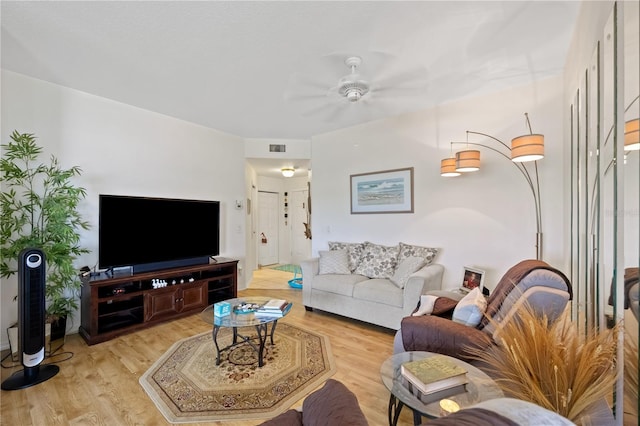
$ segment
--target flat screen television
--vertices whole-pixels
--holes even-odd
[[[99,199],[99,249],[98,260],[99,268],[111,271],[115,268],[132,266],[134,273],[208,263],[211,256],[219,255],[220,241],[220,202],[214,201],[141,197],[100,194]]]

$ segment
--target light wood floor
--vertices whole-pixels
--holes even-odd
[[[205,323],[196,314],[123,336],[97,345],[89,346],[76,334],[69,335],[62,350],[66,352],[46,361],[54,361],[69,356],[68,360],[59,362],[60,372],[50,380],[23,390],[13,391],[1,391],[0,425],[169,425],[138,383],[141,375],[177,340],[209,330],[211,326]],[[388,392],[380,380],[379,369],[383,361],[392,354],[393,331],[317,311],[307,313],[302,304],[300,289],[291,289],[287,282],[294,274],[266,269],[257,270],[248,290],[242,291],[239,295],[265,295],[276,298],[284,298],[295,301],[291,313],[283,320],[294,325],[315,330],[329,336],[337,370],[333,378],[345,383],[356,395],[371,426],[387,424]],[[202,425],[236,426],[260,424],[259,421],[198,423]],[[400,418],[399,425],[412,425],[413,421],[409,410],[405,409]],[[2,368],[2,381],[22,367]]]

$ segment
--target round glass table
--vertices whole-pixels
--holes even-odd
[[[422,417],[437,418],[441,416],[441,407],[438,401],[425,404],[406,386],[399,367],[405,362],[417,360],[437,355],[436,353],[415,351],[398,353],[385,360],[381,367],[380,374],[384,384],[391,394],[389,402],[388,413],[389,424],[395,426],[401,411],[405,405],[412,409],[414,418],[414,424],[419,426],[422,422]],[[482,401],[503,397],[503,392],[495,382],[485,373],[468,363],[453,357],[447,357],[467,370],[468,383],[465,392],[448,397],[445,399],[455,401],[461,409]]]
[[[220,365],[220,353],[239,344],[246,343],[250,345],[258,354],[258,366],[262,367],[264,363],[263,357],[265,344],[268,336],[272,345],[274,344],[273,338],[277,325],[277,321],[285,316],[289,313],[290,309],[286,309],[283,313],[282,317],[272,316],[256,316],[254,309],[251,308],[260,306],[272,299],[268,297],[243,297],[225,300],[223,300],[231,305],[231,314],[224,316],[215,316],[213,304],[209,306],[202,311],[200,315],[201,319],[209,324],[213,325],[212,337],[216,350],[216,365]],[[224,327],[233,329],[233,339],[231,344],[221,349],[217,341],[218,331]],[[257,337],[245,336],[238,333],[238,329],[244,327],[254,327],[257,333]],[[257,339],[257,345],[253,342]]]

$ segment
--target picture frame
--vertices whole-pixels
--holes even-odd
[[[351,214],[407,213],[414,213],[413,167],[358,174],[350,175]]]
[[[484,287],[484,283],[485,271],[474,267],[464,266],[463,269],[463,276],[461,286],[461,288],[465,290],[470,291],[477,287],[482,291]]]

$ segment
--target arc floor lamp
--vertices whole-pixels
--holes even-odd
[[[469,149],[469,146],[486,148],[499,154],[510,161],[518,170],[525,179],[533,197],[536,217],[536,259],[541,260],[543,251],[542,218],[540,200],[540,190],[537,161],[544,158],[544,135],[532,133],[528,114],[525,112],[526,122],[529,130],[529,134],[513,138],[510,146],[494,136],[484,133],[472,131],[467,131],[467,142],[451,142],[451,157],[441,160],[441,177],[454,177],[466,173],[480,170],[480,151],[476,149]],[[486,137],[498,143],[496,148],[483,143],[469,142],[469,134]],[[453,154],[453,144],[465,144],[468,148]],[[533,163],[531,172],[525,163]]]

